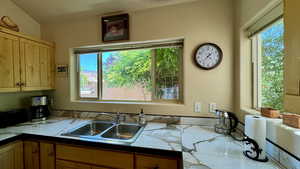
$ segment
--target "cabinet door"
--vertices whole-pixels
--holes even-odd
[[[57,160],[56,163],[56,169],[92,169],[91,166],[83,164],[77,163],[66,161],[61,160]]]
[[[39,49],[40,49],[40,61],[41,79],[41,87],[44,89],[53,89],[54,83],[54,63],[53,52],[53,48],[45,45],[41,45]]]
[[[40,164],[39,151],[39,144],[38,142],[30,141],[24,141],[24,157],[25,169],[39,169]]]
[[[39,44],[32,41],[22,39],[20,40],[20,44],[21,64],[22,62],[21,69],[22,69],[21,73],[22,89],[22,90],[26,91],[33,90],[39,90],[39,89],[41,85],[41,79],[40,60],[40,48]]]
[[[0,169],[23,169],[23,145],[21,141],[19,141],[14,143],[0,147]]]
[[[0,32],[0,68],[1,66],[0,73],[0,78],[1,76],[0,85],[0,92],[11,92],[20,91],[20,85],[19,87],[20,81],[20,65],[19,44],[19,38],[18,38],[14,36],[3,33]]]
[[[54,144],[48,143],[40,142],[40,168],[43,169],[55,169],[55,159]]]
[[[54,89],[54,54],[53,56],[54,51],[53,47],[52,47],[39,43],[23,39],[21,39],[20,42],[21,65],[21,72],[22,90],[26,91],[41,90],[47,90]]]
[[[136,155],[136,169],[178,169],[178,160],[176,159],[161,157],[154,156],[142,155]]]

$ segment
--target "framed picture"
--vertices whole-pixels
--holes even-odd
[[[127,14],[120,14],[122,15],[118,15],[112,16],[102,17],[102,41],[105,42],[121,40],[129,40],[129,15]]]

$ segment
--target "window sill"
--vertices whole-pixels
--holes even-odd
[[[121,101],[101,101],[85,100],[73,100],[70,102],[77,103],[81,103],[98,104],[116,104],[133,105],[147,105],[164,106],[184,106],[184,104],[182,103],[163,102],[137,102]]]
[[[247,114],[254,115],[261,115],[261,112],[255,109],[247,108],[241,108],[241,111]]]

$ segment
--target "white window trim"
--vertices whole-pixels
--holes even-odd
[[[153,91],[151,92],[152,96],[151,97],[151,101],[137,100],[108,100],[102,99],[103,88],[102,85],[102,53],[100,52],[83,52],[80,54],[89,53],[98,53],[98,96],[89,98],[87,97],[80,97],[80,58],[79,60],[80,53],[74,54],[76,62],[76,81],[77,85],[76,96],[75,102],[84,102],[89,101],[87,102],[102,103],[120,103],[125,104],[123,103],[146,104],[152,103],[167,104],[182,104],[184,103],[183,96],[183,53],[184,44],[183,46],[178,49],[180,49],[179,64],[180,68],[179,69],[179,99],[169,100],[161,99],[157,99],[155,95],[156,86],[155,79],[155,67],[153,63],[152,65],[151,72],[152,76],[151,77],[153,81]],[[158,40],[156,41],[146,41],[149,42],[156,42],[154,43],[166,42],[166,40]],[[182,45],[183,44],[184,40],[182,39],[172,39],[172,41],[182,41]],[[152,63],[155,62],[155,56],[154,53],[152,59]],[[131,43],[123,43],[126,44],[134,44],[136,43],[129,42]],[[149,49],[153,49],[158,48],[156,47],[154,48],[147,48]],[[142,44],[142,42],[138,42],[137,44]],[[105,45],[105,47],[110,47],[107,45]],[[173,46],[169,46],[167,47],[171,47]],[[85,48],[80,48],[83,49]]]
[[[253,105],[253,109],[259,110],[261,107],[261,66],[261,62],[262,58],[261,53],[261,37],[257,34],[251,38],[251,44],[252,50],[251,54],[252,60],[252,80],[253,86],[252,84],[253,101],[252,99]]]

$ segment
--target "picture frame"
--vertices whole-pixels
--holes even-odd
[[[107,16],[101,18],[102,28],[102,41],[105,42],[117,41],[124,40],[129,40],[129,15],[127,14],[119,14],[121,15]]]

